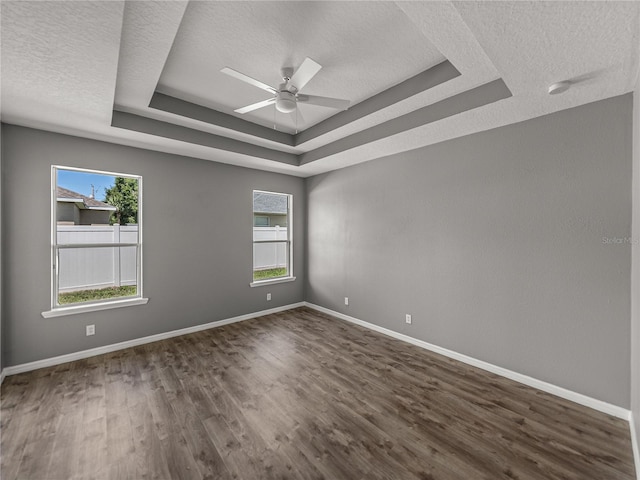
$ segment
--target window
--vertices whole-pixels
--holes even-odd
[[[251,286],[257,286],[261,284],[294,280],[292,262],[292,195],[281,193],[268,192],[254,190],[253,195],[253,281]]]
[[[254,212],[254,227],[269,227],[270,225],[270,218],[267,216],[256,215]]]
[[[47,317],[146,303],[147,299],[142,298],[142,180],[141,176],[52,166],[52,230],[51,239],[52,277],[51,310],[42,314]]]

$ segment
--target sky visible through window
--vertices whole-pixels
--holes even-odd
[[[92,184],[94,187],[96,200],[104,201],[106,190],[113,186],[115,181],[115,177],[110,175],[99,174],[60,169],[58,169],[58,186],[68,189],[86,196],[90,196],[92,192]]]

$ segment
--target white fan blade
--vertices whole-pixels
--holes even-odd
[[[226,67],[221,70],[222,74],[223,73],[257,87],[267,91],[270,93],[274,94],[278,93],[276,89],[266,84],[246,75],[227,67]]]
[[[234,110],[234,112],[241,114],[247,113],[267,106],[275,103],[276,100],[275,97],[267,100],[263,101],[253,104]]]
[[[300,66],[295,72],[287,84],[293,86],[299,91],[315,76],[322,67],[318,63],[311,59],[307,57]]]
[[[311,95],[298,95],[297,100],[308,104],[339,109],[341,110],[345,110],[350,106],[350,101],[348,100],[339,99],[327,97]]]

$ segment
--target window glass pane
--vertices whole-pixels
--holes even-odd
[[[253,196],[253,205],[254,227],[274,227],[278,226],[282,229],[286,229],[288,222],[288,213],[289,209],[288,200],[289,195],[283,194],[254,191]]]
[[[253,206],[254,226],[253,241],[268,240],[288,240],[289,210],[289,195],[276,193],[253,191]]]
[[[138,178],[122,177],[115,175],[58,168],[57,173],[56,196],[56,224],[61,225],[90,225],[137,224],[139,207],[139,183]]]
[[[56,225],[58,245],[71,244],[95,244],[112,243],[116,244],[121,243],[138,243],[138,225],[127,225],[123,226],[117,225],[61,225]]]
[[[273,226],[268,227],[254,227],[253,232],[253,241],[262,241],[289,240],[288,230],[287,227]]]
[[[268,216],[266,216],[254,215],[254,226],[257,227],[266,227],[270,226],[270,220]]]
[[[76,248],[58,248],[58,304],[66,304],[102,300],[111,298],[137,296],[137,250],[137,246],[125,247],[98,247]]]
[[[268,242],[264,243],[254,243],[253,248],[254,267],[253,280],[261,280],[288,276],[289,268],[289,242]]]

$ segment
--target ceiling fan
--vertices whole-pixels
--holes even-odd
[[[296,110],[298,102],[343,110],[349,107],[350,101],[346,100],[320,96],[300,94],[300,90],[315,76],[322,67],[315,61],[307,57],[295,72],[290,68],[285,68],[281,70],[283,81],[277,89],[239,72],[227,67],[223,68],[221,72],[271,93],[273,97],[269,99],[234,110],[237,113],[243,114],[274,104],[276,109],[283,113],[290,113]]]

